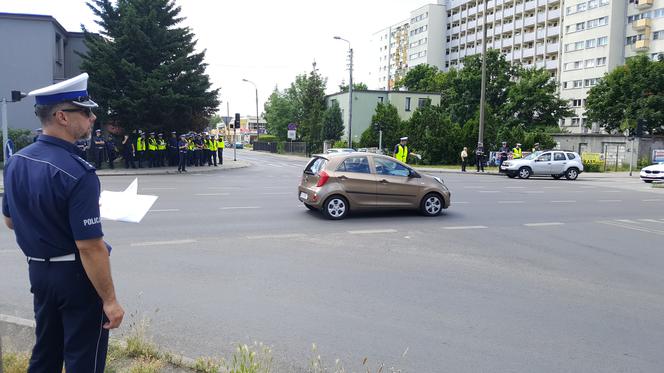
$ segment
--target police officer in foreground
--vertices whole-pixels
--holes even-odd
[[[116,298],[110,267],[110,247],[104,242],[99,209],[100,183],[94,167],[80,157],[74,141],[90,137],[91,129],[96,117],[92,111],[98,105],[87,96],[87,73],[77,77],[28,93],[36,99],[35,112],[42,123],[43,133],[36,142],[16,153],[8,160],[4,170],[4,195],[2,206],[5,224],[14,231],[18,245],[26,256],[36,321],[36,340],[29,365],[28,372],[61,372],[63,363],[68,373],[104,372],[109,329],[118,328],[125,313]]]
[[[406,164],[409,156],[414,156],[421,160],[421,156],[418,154],[409,152],[409,149],[407,145],[408,137],[400,137],[400,143],[395,146],[394,151],[394,157],[398,160]]]

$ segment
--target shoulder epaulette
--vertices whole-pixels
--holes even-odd
[[[72,153],[71,155],[85,170],[89,172],[91,171],[95,171],[96,169],[93,165],[77,155]]]

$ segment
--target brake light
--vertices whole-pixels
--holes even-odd
[[[320,187],[322,186],[328,181],[329,177],[329,176],[325,171],[321,171],[319,175],[319,179],[316,185],[316,187]]]

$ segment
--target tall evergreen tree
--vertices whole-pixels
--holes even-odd
[[[336,101],[332,101],[331,105],[327,108],[324,115],[323,132],[323,140],[339,140],[343,136],[345,127],[344,126],[341,111],[339,106]]]
[[[100,105],[99,116],[101,121],[111,121],[129,131],[135,129],[170,131],[200,130],[208,125],[209,119],[219,104],[218,89],[211,89],[210,79],[205,73],[204,52],[196,53],[194,35],[189,28],[177,26],[184,20],[179,15],[180,9],[172,0],[93,0],[86,3],[98,18],[96,22],[101,28],[100,34],[93,34],[85,31],[85,42],[89,50],[83,57],[81,68],[90,74],[89,91]]]

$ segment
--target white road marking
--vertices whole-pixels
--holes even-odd
[[[181,210],[179,209],[152,209],[148,211],[151,212],[176,212]]]
[[[143,187],[142,186],[141,191],[150,190],[174,190],[178,188],[173,187]]]
[[[194,195],[198,196],[226,196],[230,194],[228,193],[199,193]]]
[[[597,187],[592,186],[582,186],[579,188],[588,189],[593,189]]]
[[[350,234],[370,234],[389,233],[395,233],[398,231],[394,229],[377,229],[375,230],[356,230],[346,231]]]
[[[486,186],[477,186],[467,185],[462,187],[465,189],[479,189],[486,188]]]
[[[616,219],[616,221],[627,223],[637,224],[637,222],[633,220],[627,219]]]
[[[241,189],[241,187],[229,186],[220,186],[218,187],[207,187],[207,189],[237,189]]]
[[[0,322],[2,322],[28,327],[35,327],[36,325],[35,321],[33,320],[21,318],[9,315],[1,314],[0,315]]]
[[[245,238],[250,239],[272,239],[293,238],[297,238],[306,237],[306,234],[297,233],[294,233],[290,234],[284,234],[262,235],[248,236]]]
[[[459,226],[445,227],[442,229],[449,230],[458,230],[477,229],[484,229],[489,228],[486,226],[479,225],[477,226]]]
[[[645,202],[659,202],[664,201],[664,199],[645,199],[641,201]]]
[[[518,204],[526,202],[524,201],[520,201],[516,200],[512,201],[506,200],[508,201],[497,201],[497,203],[502,204]]]
[[[551,226],[557,226],[564,225],[564,223],[560,222],[544,222],[542,223],[525,223],[524,226],[532,227]]]
[[[623,191],[615,190],[605,190],[600,192],[604,193],[620,193]]]
[[[226,210],[243,209],[257,209],[262,208],[259,206],[238,206],[234,207],[221,207],[220,210]]]
[[[498,193],[501,191],[493,190],[481,190],[477,192],[481,193]]]
[[[545,192],[543,191],[526,191],[523,193],[530,194],[542,194]]]
[[[523,186],[507,186],[503,188],[507,189],[524,189],[527,187]]]
[[[609,225],[622,228],[639,231],[641,232],[652,233],[658,235],[664,235],[664,231],[655,230],[626,224],[622,224],[614,221],[597,221],[597,223]]]
[[[598,202],[622,202],[622,200],[612,200],[606,199],[608,200],[598,200]]]
[[[133,247],[140,246],[151,246],[172,245],[185,244],[194,243],[198,241],[194,239],[184,239],[182,240],[160,241],[143,242],[137,243],[132,243],[129,245]]]
[[[545,189],[561,189],[561,187],[555,186],[545,186],[541,188]]]
[[[578,201],[574,200],[554,200],[549,202],[553,203],[575,203]]]
[[[456,204],[469,204],[472,202],[464,201],[454,201],[451,203]]]
[[[660,223],[664,223],[664,221],[660,221],[655,219],[638,219],[638,220],[643,222]]]

